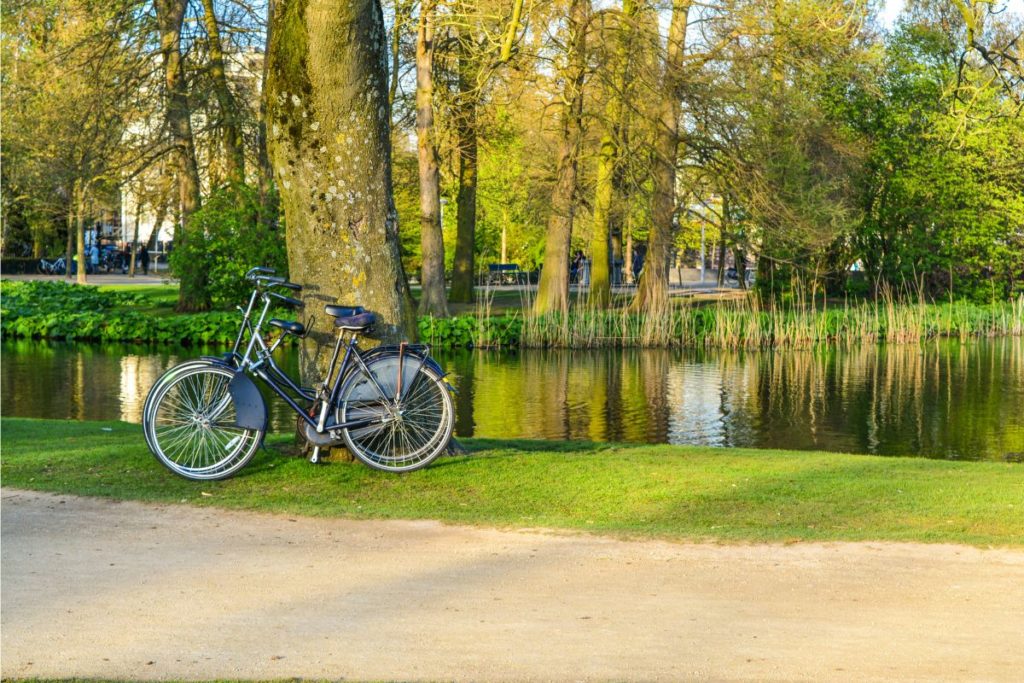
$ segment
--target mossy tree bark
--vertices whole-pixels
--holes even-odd
[[[534,307],[534,314],[540,315],[555,311],[566,313],[568,309],[569,254],[572,224],[574,215],[583,104],[583,90],[586,66],[586,31],[589,12],[589,0],[571,0],[567,25],[567,71],[564,75],[563,107],[560,119],[561,131],[555,185],[552,192],[551,207],[546,233],[544,263]]]
[[[266,94],[269,131],[269,150],[284,209],[291,278],[305,287],[302,294],[308,315],[317,314],[317,322],[301,350],[301,371],[305,382],[317,377],[322,344],[333,340],[333,326],[321,307],[326,303],[361,304],[378,315],[373,340],[392,343],[416,337],[415,316],[399,254],[397,219],[392,193],[387,75],[387,39],[379,0],[278,0],[273,18]]]
[[[444,250],[440,211],[439,167],[433,111],[433,78],[434,28],[436,5],[435,0],[425,0],[421,6],[417,35],[416,56],[417,87],[416,91],[418,167],[419,177],[421,250],[422,263],[421,274],[422,291],[419,306],[419,314],[448,317],[448,309],[446,300]]]
[[[661,97],[655,143],[652,177],[653,181],[652,220],[648,241],[648,250],[633,307],[657,315],[668,309],[669,258],[673,244],[674,218],[676,203],[676,166],[679,142],[679,123],[682,97],[681,86],[685,58],[686,32],[691,0],[673,0],[664,68],[662,76]]]
[[[174,240],[180,246],[188,240],[189,217],[200,207],[200,184],[191,125],[191,113],[186,86],[180,43],[183,20],[188,0],[157,0],[155,4],[158,24],[160,33],[165,85],[166,115],[171,138],[172,150],[171,156],[178,187],[178,203],[180,211],[180,221],[175,230]],[[195,311],[208,309],[210,305],[209,296],[204,282],[198,280],[183,280],[179,289],[178,311]]]
[[[457,118],[456,123],[457,143],[455,152],[458,160],[459,186],[457,201],[457,231],[450,298],[453,302],[474,303],[476,206],[476,198],[478,170],[477,113],[477,80],[478,60],[473,54],[472,36],[468,33],[459,40]]]
[[[619,151],[619,142],[624,121],[624,103],[628,86],[630,53],[630,34],[636,9],[635,0],[623,0],[612,64],[604,115],[604,132],[601,139],[597,163],[596,185],[593,209],[593,226],[591,246],[592,261],[590,275],[589,303],[593,306],[605,309],[611,302],[610,252],[611,240],[611,209]]]

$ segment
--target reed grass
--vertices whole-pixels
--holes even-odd
[[[525,307],[520,344],[525,347],[605,348],[610,347],[697,347],[733,349],[778,347],[797,348],[818,345],[846,345],[883,342],[900,344],[915,343],[938,337],[969,338],[1024,335],[1024,296],[1010,302],[979,304],[966,302],[936,303],[900,300],[890,295],[882,295],[877,301],[815,307],[798,300],[791,304],[765,307],[754,298],[722,302],[706,306],[684,305],[656,314],[634,312],[627,308],[595,309],[583,302],[573,306],[567,314],[555,313],[537,316]]]

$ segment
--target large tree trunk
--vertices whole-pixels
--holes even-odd
[[[217,97],[217,105],[220,109],[222,131],[224,142],[224,172],[230,182],[237,183],[245,182],[245,146],[242,141],[242,129],[238,121],[238,109],[228,83],[228,77],[224,70],[224,51],[220,42],[220,28],[217,24],[217,16],[214,12],[213,0],[203,0],[203,23],[206,28],[206,36],[209,42],[210,60],[210,76],[213,80],[213,90]]]
[[[685,42],[690,0],[673,0],[662,87],[653,163],[652,225],[649,234],[647,255],[634,304],[635,308],[643,309],[656,315],[666,310],[668,305],[669,260],[673,245],[673,221],[676,202],[675,191],[681,105],[681,89],[685,52]]]
[[[190,216],[200,207],[200,183],[192,133],[189,104],[180,45],[181,31],[188,0],[156,0],[157,23],[160,31],[166,94],[166,117],[170,132],[173,152],[171,156],[178,185],[178,202],[182,218],[173,236],[177,247],[187,242]],[[207,310],[210,304],[206,283],[201,279],[184,279],[180,285],[177,311]]]
[[[316,314],[318,322],[302,348],[301,371],[306,382],[317,378],[318,343],[333,339],[335,329],[321,307],[334,301],[365,306],[379,316],[372,338],[390,343],[416,337],[415,318],[399,253],[397,217],[392,197],[385,29],[379,0],[280,0],[275,9],[266,96],[268,109],[269,149],[285,213],[291,278],[304,286],[302,296],[309,315]]]
[[[477,63],[472,54],[472,36],[467,33],[459,42],[458,87],[459,91],[457,103],[458,110],[456,123],[457,139],[456,154],[458,158],[459,186],[457,201],[457,233],[453,265],[452,285],[450,295],[452,301],[463,303],[474,303],[476,202],[477,176],[477,120],[476,99]]]
[[[534,307],[534,314],[539,315],[554,311],[568,312],[569,250],[574,213],[583,102],[583,89],[586,65],[586,25],[589,12],[589,0],[572,0],[569,11],[567,31],[568,69],[564,79],[564,102],[561,117],[561,134],[558,154],[556,184],[552,192],[551,206],[546,235],[544,263]]]
[[[628,85],[628,69],[631,55],[629,38],[636,9],[634,0],[623,0],[613,61],[604,114],[605,129],[600,142],[593,213],[593,225],[591,246],[592,258],[590,277],[590,304],[603,309],[611,303],[610,251],[611,231],[611,207],[615,184],[616,168],[619,157],[619,141],[623,124],[624,102]]]
[[[416,94],[421,243],[422,268],[421,273],[422,290],[419,308],[420,315],[448,316],[445,289],[445,272],[443,239],[440,215],[440,198],[438,156],[436,147],[433,111],[433,70],[435,1],[426,0],[421,7],[417,37],[416,54],[417,87]]]

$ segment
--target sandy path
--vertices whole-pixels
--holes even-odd
[[[724,546],[619,541],[589,536],[501,531],[418,522],[364,522],[312,519],[126,503],[3,490],[2,509],[2,677],[235,678],[321,677],[338,679],[565,680],[803,679],[808,680],[1020,680],[1024,674],[1024,552],[906,544],[824,544]]]

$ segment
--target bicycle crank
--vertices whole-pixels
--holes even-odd
[[[303,436],[309,443],[315,447],[323,447],[340,445],[343,441],[340,431],[326,430],[322,433],[317,432],[313,426],[307,423],[303,422]]]

